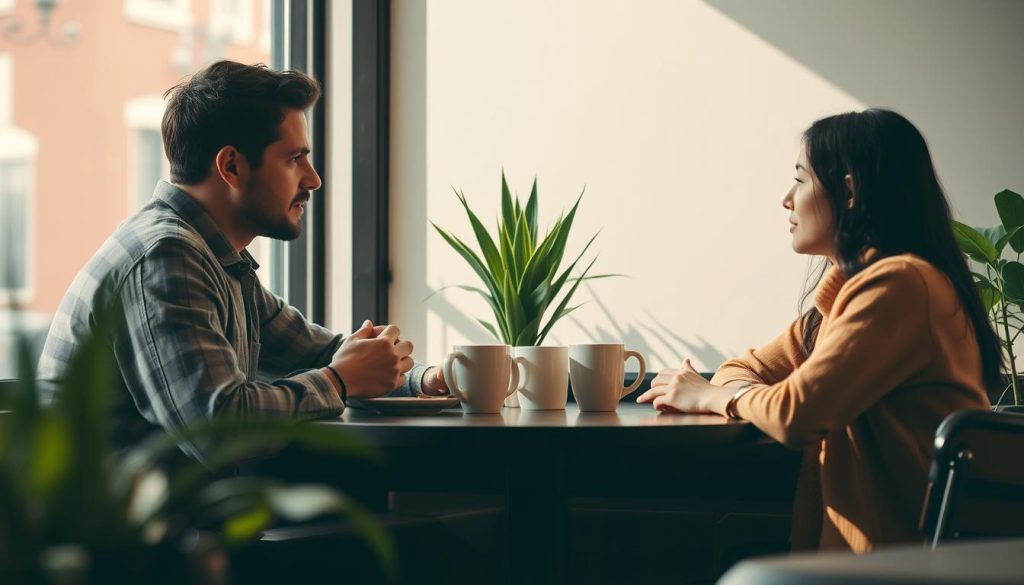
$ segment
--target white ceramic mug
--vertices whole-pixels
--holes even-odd
[[[443,360],[443,370],[445,379],[453,395],[461,401],[465,413],[499,413],[504,399],[515,391],[518,385],[518,369],[513,366],[510,346],[505,345],[457,345]]]
[[[518,387],[519,405],[523,410],[563,410],[566,405],[568,384],[568,348],[564,346],[544,346],[534,347],[523,346],[514,348],[514,362],[519,372],[519,383]]]
[[[643,356],[636,351],[625,350],[623,344],[584,344],[571,346],[569,350],[569,372],[573,394],[581,412],[615,412],[621,398],[636,389],[643,380],[646,373],[646,365]],[[625,361],[630,357],[635,357],[639,363],[639,373],[634,383],[627,387],[623,387]]]

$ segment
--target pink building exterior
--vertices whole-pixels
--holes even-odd
[[[51,315],[75,274],[117,225],[138,207],[140,198],[149,198],[156,176],[167,177],[158,134],[162,105],[161,94],[191,72],[211,61],[223,57],[249,63],[269,63],[269,2],[265,0],[86,0],[61,2],[53,14],[52,31],[57,32],[65,21],[76,21],[81,27],[77,40],[63,48],[41,38],[22,45],[0,36],[0,58],[6,59],[9,79],[0,78],[0,94],[7,92],[10,118],[1,122],[34,136],[38,144],[29,187],[29,241],[3,253],[25,256],[29,266],[29,290],[17,300],[23,308]],[[0,26],[11,18],[20,18],[24,32],[33,32],[39,24],[35,2],[0,0]],[[0,307],[10,303],[10,295],[0,295]]]

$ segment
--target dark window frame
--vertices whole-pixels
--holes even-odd
[[[387,323],[389,286],[391,279],[389,253],[389,196],[390,52],[391,0],[353,0],[352,12],[352,238],[351,242],[352,266],[352,321],[354,325],[368,318],[377,323]],[[291,242],[273,242],[271,288],[313,321],[324,326],[326,320],[327,292],[326,234],[330,189],[326,153],[327,96],[312,109],[310,127],[313,150],[313,163],[323,179],[323,186],[314,194],[307,208],[305,228],[299,238]],[[325,96],[331,95],[327,61],[329,3],[315,0],[275,0],[272,5],[272,66],[277,69],[291,68],[309,72],[322,83]]]

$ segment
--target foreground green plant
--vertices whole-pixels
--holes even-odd
[[[578,277],[571,277],[572,273],[598,234],[594,234],[568,267],[560,271],[568,238],[583,192],[568,213],[560,216],[543,238],[538,238],[538,198],[536,177],[525,206],[521,205],[518,196],[512,197],[505,176],[502,171],[501,210],[495,235],[490,233],[469,206],[463,193],[455,189],[455,194],[466,212],[479,247],[479,254],[460,239],[432,222],[433,226],[445,241],[468,263],[484,284],[485,288],[462,285],[456,287],[480,294],[492,309],[494,324],[477,318],[478,323],[501,343],[516,346],[540,345],[556,322],[583,305],[568,306],[581,281],[616,276],[609,274],[587,276],[597,259],[592,259]],[[553,310],[545,323],[542,319],[553,305]],[[568,285],[559,302],[555,301]]]
[[[394,549],[389,536],[370,513],[338,491],[319,485],[289,485],[267,477],[229,477],[221,472],[245,460],[291,443],[348,457],[379,461],[380,455],[368,446],[326,427],[283,420],[211,420],[169,434],[158,433],[121,456],[114,451],[111,401],[116,371],[104,348],[110,329],[101,325],[97,334],[80,348],[54,401],[43,406],[27,340],[19,339],[19,380],[0,393],[0,583],[109,583],[113,582],[186,583],[199,578],[187,568],[203,550],[185,550],[202,534],[206,551],[222,552],[249,544],[278,519],[296,523],[332,513],[348,517],[371,546],[388,576],[395,581]],[[183,460],[177,448],[180,441],[197,441],[209,446],[204,464]],[[166,468],[171,456],[180,458],[171,472]]]
[[[1019,406],[1023,404],[1019,384],[1014,343],[1024,330],[1024,265],[1020,262],[1024,247],[1024,197],[1012,190],[1004,190],[993,196],[1001,224],[990,228],[976,228],[954,221],[954,231],[959,247],[973,261],[972,272],[975,283],[1007,355],[1010,369],[1009,382],[1002,391],[996,405],[1000,405],[1006,394],[1010,393],[1013,405]],[[1012,259],[1003,258],[1007,245],[1015,255]]]

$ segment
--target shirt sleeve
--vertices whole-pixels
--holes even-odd
[[[868,269],[847,283],[835,301],[828,326],[821,331],[811,356],[788,377],[769,387],[751,391],[737,401],[736,408],[740,416],[752,422],[768,435],[787,445],[800,446],[819,440],[829,432],[846,426],[895,387],[899,386],[924,366],[930,352],[921,345],[931,343],[927,285],[917,268],[905,263],[886,263],[885,267]]]
[[[273,293],[257,283],[256,290],[258,312],[260,316],[260,336],[261,350],[259,368],[262,373],[275,376],[304,369],[325,367],[343,342],[343,336],[306,320],[298,310]],[[417,362],[407,374],[405,383],[390,392],[389,396],[416,396],[422,394],[422,380],[428,367]]]
[[[801,319],[797,319],[776,338],[761,348],[748,350],[743,356],[731,359],[721,364],[710,383],[721,386],[734,381],[743,381],[759,384],[775,384],[785,379],[794,372],[804,360]]]
[[[138,375],[137,383],[130,387],[137,403],[148,403],[155,421],[166,429],[173,429],[220,414],[247,416],[274,415],[302,418],[337,416],[343,411],[343,405],[332,384],[320,370],[314,370],[268,382],[250,381],[240,367],[236,353],[225,333],[226,306],[211,274],[215,269],[204,255],[187,242],[173,238],[166,238],[157,243],[133,269],[126,279],[121,294],[127,327],[118,351],[118,361],[131,360]],[[191,455],[202,456],[199,446],[185,446]]]
[[[255,286],[256,305],[260,329],[260,339],[261,347],[259,369],[261,373],[271,376],[281,376],[294,371],[327,366],[343,340],[342,336],[307,320],[298,309],[290,305],[257,282]]]

